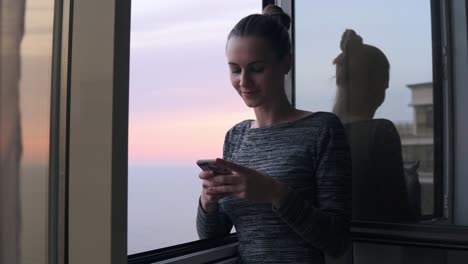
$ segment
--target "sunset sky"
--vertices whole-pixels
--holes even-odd
[[[146,0],[132,2],[132,12],[130,106],[130,164],[190,164],[200,158],[212,158],[220,156],[225,133],[234,124],[247,118],[254,118],[252,111],[246,107],[230,85],[225,54],[226,37],[237,21],[246,15],[260,12],[261,1],[254,0],[232,1],[157,1]],[[413,119],[410,103],[410,94],[406,84],[431,80],[430,5],[423,6],[420,1],[411,4],[403,0],[381,3],[369,0],[353,1],[303,1],[296,1],[296,91],[298,107],[313,111],[331,111],[335,90],[332,60],[339,52],[339,42],[343,31],[347,28],[353,28],[363,37],[365,42],[379,47],[385,52],[391,63],[391,78],[390,87],[387,91],[387,100],[377,113],[377,117],[383,117],[396,121],[408,121]]]
[[[220,1],[216,0],[198,1],[148,1],[133,1],[132,6],[131,56],[130,73],[130,113],[129,136],[129,164],[178,165],[193,165],[197,159],[221,157],[224,137],[228,129],[238,122],[253,117],[252,113],[243,103],[230,84],[225,53],[226,38],[235,23],[246,14],[261,12],[261,1],[244,0],[240,1]]]
[[[228,1],[210,0],[199,1],[187,0],[170,1],[136,0],[132,2],[130,86],[129,165],[178,165],[193,164],[198,158],[212,158],[221,156],[224,136],[227,130],[238,122],[248,118],[254,118],[252,111],[245,106],[230,84],[225,54],[226,37],[237,21],[246,15],[261,12],[261,0]],[[296,1],[296,82],[298,107],[314,111],[330,111],[334,93],[334,69],[331,62],[338,53],[341,34],[346,28],[353,28],[363,37],[365,42],[380,47],[387,55],[391,64],[391,79],[386,101],[376,115],[395,121],[409,121],[413,119],[410,104],[410,94],[405,84],[431,81],[431,52],[429,0],[425,7],[421,1],[409,1],[401,0],[382,3],[370,0],[350,1],[303,1]],[[31,162],[47,158],[48,149],[50,98],[50,71],[52,35],[52,1],[48,0],[27,1],[26,24],[26,34],[22,44],[21,104],[24,151],[23,159]]]

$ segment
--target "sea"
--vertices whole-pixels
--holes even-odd
[[[198,240],[196,229],[196,216],[199,197],[202,189],[201,185],[201,181],[198,177],[200,170],[196,165],[190,166],[133,166],[129,163],[128,178],[128,254],[134,254],[175,245]]]

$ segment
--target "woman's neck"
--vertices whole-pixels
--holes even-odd
[[[271,103],[267,105],[266,104],[255,108],[254,109],[256,120],[252,127],[262,127],[287,122],[293,120],[296,116],[298,111],[291,105],[285,95],[282,100]]]

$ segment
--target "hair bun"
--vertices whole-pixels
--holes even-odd
[[[357,49],[363,46],[363,40],[361,36],[357,34],[354,30],[350,29],[346,29],[342,36],[340,44],[341,51],[345,52],[347,48],[348,49],[353,50]]]
[[[287,29],[285,30],[289,30],[290,26],[291,20],[290,16],[283,11],[282,8],[272,4],[268,4],[263,10],[262,14],[266,16],[269,16],[275,19]]]

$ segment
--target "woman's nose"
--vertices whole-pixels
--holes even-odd
[[[240,80],[240,86],[245,87],[249,85],[251,81],[250,78],[249,74],[244,71],[241,73]]]

